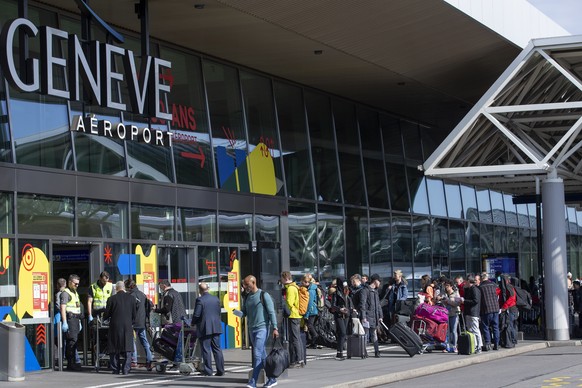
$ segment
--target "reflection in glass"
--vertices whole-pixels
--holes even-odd
[[[406,178],[404,166],[404,160],[402,152],[403,148],[400,131],[400,121],[392,117],[381,115],[380,122],[382,129],[382,136],[384,152],[384,159],[386,163],[386,170],[390,200],[390,205],[393,210],[408,211],[409,207],[408,188],[406,184]]]
[[[449,267],[449,246],[448,223],[446,219],[432,218],[432,251],[434,278],[443,275],[448,277]]]
[[[215,247],[198,246],[198,282],[205,282],[209,284],[211,289],[217,291],[219,288],[218,263],[217,248]]]
[[[441,273],[442,268],[432,268],[431,255],[435,258],[441,258],[438,256],[435,257],[435,254],[431,248],[431,229],[430,220],[428,217],[418,216],[413,216],[412,227],[413,233],[412,237],[414,261],[414,277],[417,279],[426,274],[437,276]],[[435,261],[439,264],[438,260]]]
[[[313,176],[311,166],[307,131],[305,113],[302,97],[301,89],[297,87],[281,83],[275,82],[274,86],[277,109],[277,115],[281,139],[287,194],[290,198],[297,198],[314,199],[315,197],[313,186]]]
[[[290,202],[288,207],[289,241],[290,270],[302,273],[312,273],[316,279],[319,275],[319,266],[317,262],[317,237],[315,208],[313,204],[305,203],[298,203]]]
[[[215,155],[218,183],[219,188],[233,191],[250,192],[251,188],[249,178],[248,164],[246,162],[248,156],[247,137],[244,128],[242,105],[238,74],[235,68],[209,61],[203,60],[203,73],[206,87],[211,126],[212,139]]]
[[[529,228],[530,226],[529,220],[528,209],[527,204],[517,204],[516,206],[518,218],[518,223],[520,227],[525,227]]]
[[[399,269],[403,271],[403,276],[407,279],[409,292],[419,292],[420,283],[419,280],[421,275],[414,274],[413,269],[413,252],[412,247],[411,220],[410,216],[403,215],[401,216],[393,215],[392,220],[392,231],[391,235],[392,241],[393,263],[394,269]]]
[[[409,182],[410,196],[412,204],[412,212],[416,214],[423,214],[430,215],[427,194],[426,179],[420,171],[419,172],[416,168],[408,167],[406,168]],[[440,206],[444,207],[445,203],[443,202]],[[442,181],[441,183],[441,193],[442,191]],[[442,196],[444,201],[444,192]]]
[[[73,236],[74,206],[73,198],[65,197],[52,197],[33,194],[18,194],[16,206],[18,210],[17,229],[20,234],[58,235],[63,236]]]
[[[194,305],[194,301],[190,301],[190,295],[197,290],[188,290],[188,279],[190,278],[188,262],[188,250],[184,248],[164,247],[160,247],[158,250],[158,256],[168,256],[170,265],[170,269],[171,283],[173,288],[180,293],[183,302],[186,307]]]
[[[331,121],[331,111],[329,99],[326,95],[310,92],[306,92],[305,97],[308,119],[309,131],[311,138],[312,154],[317,195],[318,201],[323,201],[341,203],[342,199],[340,191],[336,149],[334,139],[334,133]]]
[[[572,207],[568,207],[566,208],[567,212],[567,221],[568,223],[566,227],[566,231],[573,234],[577,234],[578,232],[576,216],[576,210]]]
[[[217,242],[217,233],[216,229],[217,219],[215,211],[181,208],[178,209],[179,215],[179,220],[178,229],[182,232],[178,234],[182,241],[205,242]]]
[[[512,196],[509,194],[504,193],[503,195],[503,199],[505,211],[507,225],[511,225],[516,226],[518,225],[518,220],[516,206],[513,202]]]
[[[428,197],[430,205],[430,211],[432,216],[447,217],[447,203],[445,199],[444,187],[443,186],[443,181],[429,178],[430,179],[426,179],[428,188]]]
[[[508,252],[507,230],[505,226],[494,225],[494,251],[499,253]]]
[[[445,183],[446,204],[448,212],[449,217],[454,218],[463,218],[463,210],[461,198],[459,185],[456,183]],[[431,207],[432,210],[432,204]]]
[[[333,112],[337,143],[344,199],[346,203],[365,206],[367,204],[365,196],[361,156],[360,151],[359,137],[355,114],[355,105],[341,100],[333,100]]]
[[[204,99],[201,63],[199,57],[166,47],[160,46],[160,56],[172,63],[172,68],[163,70],[165,74],[171,74],[173,81],[171,92],[168,96],[168,111],[172,113],[172,121],[169,123],[173,134],[172,144],[173,154],[176,171],[176,183],[208,187],[214,187],[214,168],[212,160],[205,99]],[[163,124],[165,122],[152,118],[153,123]]]
[[[174,226],[175,216],[173,207],[162,207],[136,204],[132,204],[131,209],[131,233],[133,239],[166,240],[175,240],[174,235]]]
[[[503,196],[500,192],[491,190],[490,193],[491,201],[493,216],[493,222],[497,224],[506,224]]]
[[[13,162],[10,133],[8,123],[8,110],[6,102],[5,83],[0,81],[0,162]]]
[[[371,273],[378,273],[382,278],[383,282],[387,281],[387,276],[391,276],[393,270],[392,265],[392,254],[391,223],[390,214],[388,213],[370,211],[370,249]]]
[[[383,163],[382,146],[381,136],[378,117],[377,113],[361,107],[358,112],[359,131],[360,135],[368,199],[368,203],[370,207],[383,208],[388,209],[389,205],[388,200],[387,185]]]
[[[120,203],[103,202],[89,199],[79,199],[77,205],[78,232],[79,236],[88,237],[117,238],[117,239],[126,238],[128,234],[127,229],[128,225],[127,212],[127,205]]]
[[[128,243],[114,243],[106,242],[103,247],[104,251],[104,258],[108,258],[104,262],[104,270],[110,274],[110,280],[114,283],[120,280],[124,280],[124,276],[120,272],[118,265],[118,260],[120,255],[129,253],[128,250]],[[149,248],[147,244],[142,244],[144,254],[148,255]],[[135,252],[135,244],[134,248],[133,252]],[[158,264],[160,263],[158,260]]]
[[[249,141],[249,151],[251,182],[251,192],[270,195],[284,195],[283,184],[283,175],[281,161],[281,151],[279,147],[279,139],[276,126],[275,111],[271,82],[268,78],[242,71],[240,73]]]
[[[465,230],[464,223],[460,221],[449,220],[449,257],[451,273],[451,279],[458,275],[464,276],[466,271],[465,254]]]
[[[401,131],[404,145],[404,149],[405,159],[416,162],[417,164],[421,164],[423,160],[422,153],[418,124],[409,122],[401,119]]]
[[[255,215],[255,220],[256,240],[261,241],[267,241],[276,242],[280,241],[279,222],[279,216]]]
[[[252,239],[252,215],[248,214],[244,214],[221,212],[218,217],[219,223],[219,243],[241,243],[248,244]]]
[[[142,143],[135,141],[126,141],[128,159],[127,160],[129,177],[160,182],[174,182],[174,175],[172,163],[171,148],[163,146]],[[124,122],[126,126],[131,125],[135,125],[139,128],[148,127],[147,123],[138,122],[125,119]],[[159,125],[148,125],[152,129],[167,131],[167,127]]]
[[[514,228],[508,227],[507,230],[507,252],[512,253],[516,252],[515,253],[519,252],[519,230],[518,228]]]
[[[0,192],[0,233],[5,234],[9,234],[13,233],[13,219],[14,215],[13,202],[13,195],[10,193]]]
[[[479,223],[475,222],[469,222],[467,225],[466,239],[467,255],[467,274],[473,273],[473,274],[481,272],[481,259],[480,236]]]
[[[492,217],[491,206],[490,198],[488,189],[476,189],[476,193],[479,212],[479,220],[482,222],[491,222],[493,221]]]
[[[339,276],[346,276],[344,249],[344,234],[343,213],[342,208],[329,206],[318,206],[317,228],[317,232],[319,243],[319,251],[320,281],[326,282],[330,282],[335,278]]]
[[[370,266],[368,252],[368,226],[367,211],[363,209],[359,209],[345,208],[345,221],[346,235],[351,237],[346,240],[346,252],[347,274],[366,274],[370,275]]]
[[[480,233],[481,254],[488,254],[497,253],[495,250],[494,229],[493,225],[485,224],[480,224],[480,228],[481,234]]]
[[[537,229],[536,214],[536,204],[534,203],[530,203],[526,205],[528,209],[529,217],[528,216],[529,222],[529,226],[533,229]],[[541,213],[542,219],[543,221],[543,210]]]
[[[463,218],[470,221],[479,221],[475,190],[472,186],[460,185],[463,207],[463,214],[464,214]]]

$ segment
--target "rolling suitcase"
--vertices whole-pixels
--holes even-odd
[[[422,354],[423,350],[423,344],[419,336],[409,327],[399,322],[392,325],[389,330],[382,321],[382,324],[389,333],[390,337],[397,343],[407,352],[410,357],[412,357],[417,354]]]
[[[463,315],[461,315],[461,319],[463,326],[463,331],[459,335],[457,342],[458,355],[469,355],[475,353],[475,342],[476,342],[474,334],[467,331],[466,332],[466,328]]]
[[[347,338],[347,358],[349,359],[353,357],[359,357],[363,359],[367,357],[366,344],[365,335],[349,335]]]

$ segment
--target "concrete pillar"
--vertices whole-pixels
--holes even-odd
[[[557,177],[556,173],[552,171],[542,183],[543,236],[544,284],[544,297],[546,320],[546,334],[548,340],[569,340],[569,320],[567,286],[567,256],[566,245],[564,183],[562,179]]]

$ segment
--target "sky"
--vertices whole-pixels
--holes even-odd
[[[558,23],[572,34],[582,34],[582,0],[527,0],[533,5]]]

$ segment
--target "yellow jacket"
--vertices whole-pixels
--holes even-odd
[[[291,313],[289,318],[294,319],[299,319],[303,317],[299,313],[299,293],[298,286],[294,282],[290,282],[292,283],[285,284],[286,292],[286,302],[289,309]]]

